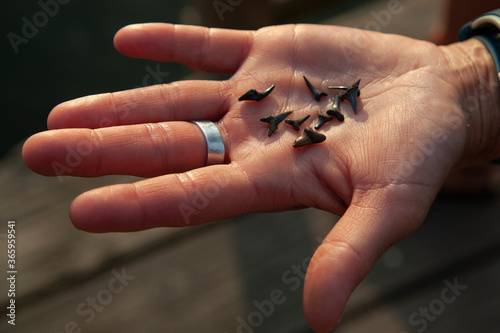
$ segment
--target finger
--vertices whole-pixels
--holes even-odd
[[[247,56],[252,44],[253,32],[180,25],[157,23],[139,24],[126,26],[117,32],[114,41],[116,49],[120,52],[130,57],[143,58],[159,61],[178,62],[197,70],[221,73],[233,73],[238,69]]]
[[[37,134],[27,140],[23,148],[23,157],[28,167],[38,173],[49,176],[56,176],[69,175],[91,177],[113,174],[124,174],[148,177],[194,169],[205,165],[207,156],[207,148],[204,135],[196,125],[188,122],[167,122],[163,123],[146,124],[112,127],[94,130],[88,129],[70,129],[49,131]]]
[[[228,99],[230,92],[225,82],[199,81],[181,81],[163,85],[159,85],[113,93],[100,94],[77,99],[60,104],[53,109],[48,118],[48,129],[75,128],[96,128],[143,123],[182,120],[186,121],[193,120],[218,120],[229,110]]]
[[[85,193],[75,199],[70,208],[70,217],[76,227],[80,229],[92,232],[123,232],[134,231],[163,226],[176,227],[198,225],[209,221],[218,220],[247,213],[258,207],[260,198],[256,193],[245,172],[241,171],[234,164],[210,166],[198,169],[182,174],[167,175],[142,181],[132,184],[117,185],[96,189]]]
[[[436,193],[438,189],[417,188],[395,189],[391,188],[370,192],[355,199],[341,219],[325,239],[314,255],[309,266],[304,287],[304,309],[307,320],[315,332],[331,332],[336,328],[340,320],[347,302],[351,294],[357,286],[366,276],[378,258],[393,244],[413,231],[422,223]]]

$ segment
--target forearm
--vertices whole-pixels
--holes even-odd
[[[461,110],[465,118],[467,136],[462,162],[464,164],[488,161],[500,157],[500,90],[499,79],[491,56],[485,47],[479,40],[473,38],[466,41],[442,47],[443,51],[447,55],[452,72],[453,82],[449,82],[456,86]]]

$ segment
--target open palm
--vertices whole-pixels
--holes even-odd
[[[50,131],[38,134],[28,140],[23,151],[26,164],[38,173],[50,175],[98,176],[108,174],[126,174],[153,177],[136,183],[111,186],[90,191],[75,199],[70,209],[71,219],[78,228],[94,232],[133,231],[155,227],[195,225],[252,212],[273,211],[315,207],[343,216],[314,255],[306,278],[304,300],[305,313],[313,329],[325,333],[335,328],[350,294],[366,275],[378,257],[391,245],[417,228],[424,218],[436,194],[449,171],[460,159],[465,145],[466,133],[457,90],[449,81],[454,79],[445,50],[428,43],[397,36],[337,27],[301,25],[270,27],[255,31],[235,31],[163,24],[146,24],[126,27],[117,34],[114,45],[125,55],[156,60],[181,62],[195,69],[213,72],[235,73],[228,81],[186,81],[82,98],[59,105],[52,111],[48,121]],[[315,124],[318,110],[326,111],[331,105],[335,91],[327,91],[327,85],[352,85],[360,77],[361,81],[357,115],[348,103],[340,104],[346,122],[331,121],[318,130],[328,138],[321,144],[293,149],[292,144],[300,133],[283,123],[271,137],[267,137],[267,125],[258,119],[290,110],[292,119],[312,115],[301,128]],[[227,164],[206,166],[206,141],[192,120],[216,121],[225,142]],[[270,96],[260,102],[238,102],[238,97],[250,89],[264,90],[273,84],[277,86]],[[303,75],[329,96],[317,102],[305,85]]]

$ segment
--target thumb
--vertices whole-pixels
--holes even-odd
[[[352,202],[343,216],[324,240],[315,253],[309,265],[304,286],[304,311],[307,320],[314,331],[320,333],[333,331],[338,325],[349,297],[356,287],[367,275],[376,261],[390,246],[415,230],[423,221],[437,191],[425,187],[405,185],[397,185],[355,194]]]

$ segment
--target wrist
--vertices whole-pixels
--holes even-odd
[[[472,38],[463,42],[453,44],[443,47],[443,51],[447,55],[452,72],[453,82],[449,82],[457,88],[459,102],[466,126],[466,140],[461,163],[473,163],[489,161],[500,157],[500,88],[498,75],[491,55],[481,41]]]

